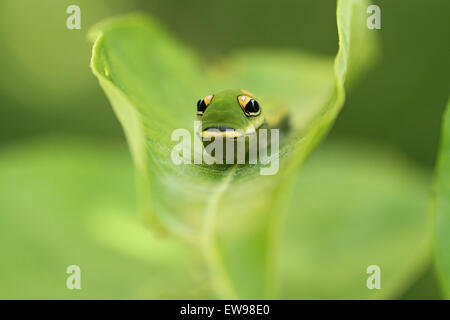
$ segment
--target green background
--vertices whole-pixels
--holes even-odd
[[[28,286],[20,287],[17,283],[34,284],[44,298],[58,297],[42,273],[56,274],[59,267],[45,268],[53,260],[65,266],[69,263],[64,257],[64,247],[80,249],[75,244],[59,242],[59,234],[41,233],[44,225],[51,231],[70,223],[57,215],[68,207],[73,213],[73,226],[88,224],[78,214],[88,215],[92,211],[102,211],[102,206],[108,206],[120,216],[133,216],[135,209],[131,162],[126,150],[123,132],[105,96],[89,68],[91,45],[85,37],[89,27],[103,18],[122,13],[144,11],[156,18],[173,34],[208,60],[214,60],[238,48],[294,48],[320,55],[333,57],[337,50],[337,39],[334,1],[223,1],[41,1],[37,2],[4,0],[0,5],[0,40],[2,44],[0,55],[0,172],[2,200],[1,212],[2,246],[0,297],[36,297],[36,292],[26,293]],[[376,145],[399,154],[417,167],[424,176],[430,177],[436,160],[442,115],[449,93],[448,80],[450,43],[445,38],[450,25],[448,0],[405,0],[401,1],[371,1],[382,8],[382,30],[375,30],[381,41],[381,56],[377,64],[349,94],[344,107],[325,144],[356,140],[361,145]],[[131,253],[132,258],[123,258],[122,251],[110,249],[107,263],[118,269],[103,272],[105,278],[97,280],[101,285],[117,278],[136,283],[135,288],[127,297],[141,297],[141,292],[148,292],[153,283],[146,285],[138,281],[148,275],[149,263],[164,280],[164,257],[157,266],[147,262],[143,252]],[[107,168],[84,159],[89,170],[82,166],[84,154],[90,159],[98,157],[97,145],[115,146],[103,152],[111,156],[111,163],[126,167],[127,176],[112,178],[110,193],[89,182],[92,192],[79,190],[83,184],[72,183],[78,173],[92,170],[98,177],[87,176],[85,181],[108,178]],[[440,295],[430,262],[426,272],[416,278],[398,297],[413,298],[432,298]],[[68,30],[65,25],[66,9],[71,3],[81,6],[82,30]],[[59,206],[56,200],[64,202],[64,194],[53,194],[59,187],[48,187],[48,194],[38,195],[47,180],[64,185],[68,193],[78,195]],[[123,297],[120,282],[91,297]],[[36,206],[49,207],[40,214],[48,220],[48,225],[26,217]],[[85,240],[86,259],[99,255],[84,235],[80,237]],[[105,199],[89,206],[87,195],[102,193]],[[58,153],[59,145],[73,146],[73,157]],[[34,254],[25,257],[19,253],[35,241]],[[57,171],[57,163],[78,166],[66,172],[65,167]],[[107,200],[111,197],[126,208],[117,208]],[[56,177],[68,172],[70,183]],[[66,159],[51,165],[51,161],[60,156]],[[151,297],[165,297],[159,289]],[[16,203],[32,203],[20,209]],[[128,196],[122,193],[123,186],[127,186]],[[39,261],[35,269],[28,264]],[[51,155],[42,155],[47,148]],[[14,166],[19,166],[14,176]],[[116,200],[122,195],[126,200]],[[25,167],[32,171],[27,175]]]

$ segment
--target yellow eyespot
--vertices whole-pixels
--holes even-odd
[[[242,108],[244,109],[245,108],[247,104],[251,99],[250,97],[245,95],[240,95],[242,96],[238,96],[238,100],[241,107]]]
[[[199,100],[197,103],[197,113],[198,115],[202,115],[213,98],[213,95],[209,95],[204,98]]]
[[[245,95],[241,95],[239,96],[238,97],[238,101],[244,113],[247,117],[254,116],[258,116],[261,112],[258,102],[250,97]]]
[[[213,95],[209,95],[203,99],[205,103],[205,104],[207,107],[210,103],[213,97]]]

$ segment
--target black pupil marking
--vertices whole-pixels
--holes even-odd
[[[202,112],[203,113],[206,109],[207,106],[206,105],[203,99],[200,99],[197,103],[197,110],[198,112]]]
[[[248,113],[258,113],[260,108],[258,102],[252,99],[247,103],[247,105],[245,107],[245,111]]]

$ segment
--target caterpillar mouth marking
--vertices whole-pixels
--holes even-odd
[[[203,130],[202,133],[202,137],[205,138],[215,138],[221,136],[219,137],[226,138],[237,138],[241,136],[242,136],[242,132],[237,131],[233,128],[228,126],[212,126],[214,127],[209,127]]]

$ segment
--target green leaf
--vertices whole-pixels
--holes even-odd
[[[441,139],[441,143],[437,166],[435,174],[435,179],[433,205],[435,212],[436,219],[435,223],[436,233],[435,250],[436,268],[441,280],[441,286],[447,298],[450,298],[450,101],[449,99],[443,119]]]
[[[365,26],[366,1],[344,0],[338,2],[337,16],[340,45],[334,66],[331,60],[288,51],[252,51],[239,53],[212,66],[203,65],[197,56],[166,34],[160,26],[148,17],[133,15],[105,21],[93,29],[89,37],[95,41],[91,66],[124,128],[137,170],[141,209],[148,224],[156,230],[169,233],[198,246],[203,251],[219,296],[225,298],[271,298],[277,295],[277,259],[284,206],[293,182],[293,178],[303,161],[329,129],[342,106],[345,98],[345,89],[370,63],[374,49],[374,37]],[[178,128],[193,129],[195,102],[198,98],[225,88],[246,88],[265,101],[284,105],[288,108],[293,128],[292,132],[281,141],[279,172],[273,176],[260,176],[261,165],[226,166],[222,165],[175,165],[171,159],[171,152],[176,142],[171,141],[171,133]]]
[[[21,145],[3,149],[0,158],[0,248],[1,255],[0,274],[0,299],[131,299],[186,298],[207,297],[209,285],[204,276],[198,272],[195,256],[190,256],[184,247],[175,241],[156,239],[140,222],[135,213],[135,193],[132,164],[122,146],[98,144],[68,139],[41,139]],[[81,269],[81,290],[70,290],[66,288],[67,270],[68,265],[78,265]]]
[[[376,146],[359,143],[331,143],[327,142],[305,165],[295,184],[294,194],[289,206],[281,260],[283,288],[282,297],[288,299],[397,299],[425,269],[430,263],[430,241],[432,230],[432,219],[428,209],[431,175],[422,168],[393,152]],[[381,290],[369,290],[365,284],[370,275],[365,272],[370,265],[380,266]]]

